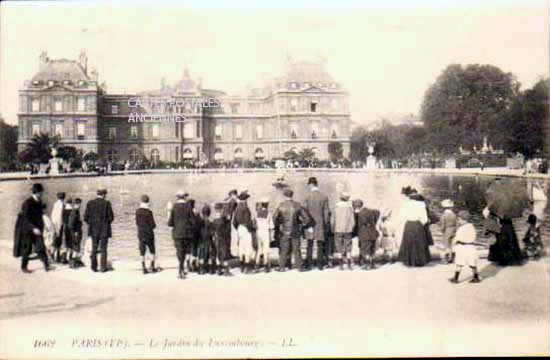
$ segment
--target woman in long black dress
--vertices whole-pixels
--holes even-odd
[[[489,251],[488,260],[496,263],[501,266],[516,265],[520,265],[522,262],[522,256],[515,230],[511,219],[498,217],[495,213],[490,214],[498,218],[500,225],[500,233],[495,233],[496,241],[493,245],[490,246]]]
[[[413,193],[409,195],[409,200],[403,206],[401,210],[401,215],[406,221],[404,227],[403,235],[398,255],[398,261],[408,266],[423,266],[431,261],[431,255],[429,249],[429,240],[426,233],[425,225],[428,221],[426,206],[423,198],[417,194]]]

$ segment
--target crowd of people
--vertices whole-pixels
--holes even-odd
[[[270,248],[279,248],[279,257],[276,270],[282,272],[292,269],[309,272],[315,266],[320,270],[335,267],[344,270],[358,266],[368,270],[375,269],[380,260],[392,262],[397,261],[412,267],[424,266],[433,260],[429,247],[435,244],[429,227],[434,221],[427,201],[415,188],[405,187],[401,192],[405,199],[394,219],[389,209],[380,210],[368,207],[362,199],[351,200],[348,192],[341,192],[335,205],[331,207],[327,195],[320,191],[318,181],[314,176],[307,180],[309,191],[303,203],[295,202],[293,190],[280,178],[274,185],[282,194],[284,200],[272,207],[268,198],[262,198],[255,204],[253,212],[248,203],[249,191],[232,189],[225,200],[196,209],[194,200],[183,189],[176,192],[176,202],[168,204],[168,226],[172,228],[172,236],[178,262],[178,278],[185,279],[189,273],[231,275],[230,260],[237,258],[242,274],[272,271]],[[111,223],[115,220],[111,204],[106,198],[107,189],[102,187],[97,190],[97,197],[87,202],[82,219],[80,211],[82,200],[59,192],[49,217],[46,205],[42,201],[43,187],[39,182],[32,185],[32,195],[24,201],[15,225],[14,256],[22,258],[21,270],[29,274],[28,263],[33,250],[43,263],[46,271],[50,270],[52,261],[75,268],[84,267],[83,259],[86,240],[91,242],[90,265],[92,272],[106,272],[111,270],[107,257],[109,240],[112,236]],[[455,276],[449,280],[457,284],[463,266],[471,267],[473,275],[471,282],[476,283],[481,281],[478,270],[478,246],[487,246],[479,241],[468,210],[462,210],[455,214],[453,200],[447,199],[440,203],[444,209],[439,221],[442,233],[442,241],[445,248],[443,262],[455,264]],[[522,253],[511,220],[495,214],[489,204],[484,211],[486,234],[493,235],[489,245],[489,260],[503,266],[521,264],[526,256],[538,259],[543,253],[540,226],[534,213],[528,217],[529,228],[523,240],[525,245]],[[141,256],[142,272],[146,274],[162,270],[156,264],[155,232],[156,224],[154,215],[149,205],[150,195],[142,195],[140,204],[135,213],[138,249]],[[358,238],[359,254],[357,262],[352,258],[352,240]],[[87,223],[87,236],[83,236],[83,223]],[[304,259],[302,255],[302,244],[306,246]]]

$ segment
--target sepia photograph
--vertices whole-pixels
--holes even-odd
[[[56,0],[0,2],[0,359],[146,359],[225,358],[550,356],[550,100],[550,1],[546,0],[282,0],[278,1],[164,0]]]

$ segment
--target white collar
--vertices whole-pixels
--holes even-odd
[[[148,209],[149,209],[149,205],[150,204],[141,202],[139,206],[139,208]]]
[[[36,194],[32,194],[32,198],[36,201],[40,201],[40,197],[39,199],[38,197]]]
[[[311,191],[319,191],[319,188],[315,186],[312,186],[311,189]]]

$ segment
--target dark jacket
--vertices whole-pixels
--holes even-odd
[[[251,212],[246,202],[239,202],[236,207],[234,214],[234,225],[237,229],[239,225],[243,225],[247,228],[249,232],[254,232],[255,228],[254,224],[252,220]]]
[[[356,227],[357,235],[360,242],[371,240],[376,240],[378,236],[378,233],[376,229],[376,225],[380,216],[380,212],[377,210],[366,208],[362,208],[357,214]]]
[[[299,238],[301,235],[303,227],[314,226],[314,221],[308,213],[299,203],[292,200],[287,200],[282,202],[274,213],[273,216],[274,227],[279,230],[281,236],[286,237]]]
[[[198,224],[197,223],[197,218],[192,209],[189,203],[181,202],[176,202],[171,210],[170,215],[168,222],[168,226],[173,227],[172,231],[172,235],[174,239],[180,239],[182,238],[193,239],[196,237]]]
[[[326,234],[330,227],[330,212],[329,208],[328,197],[324,194],[320,193],[318,190],[314,190],[309,194],[304,203],[304,207],[308,210],[310,214],[315,221],[314,231],[313,235],[313,239],[319,241],[324,241]]]
[[[33,229],[37,228],[42,232],[44,228],[43,215],[43,205],[41,200],[35,200],[32,196],[23,202],[21,211],[18,215],[15,226],[13,256],[18,257],[28,254],[32,251],[32,246],[35,241],[39,237],[33,234]]]
[[[88,202],[84,214],[84,220],[88,225],[88,236],[99,238],[108,238],[112,237],[112,233],[111,224],[114,219],[114,216],[110,202],[100,197]]]
[[[149,209],[140,207],[136,211],[136,222],[138,233],[138,239],[141,241],[154,241],[154,230],[156,227],[156,225],[152,211]]]
[[[224,216],[226,220],[231,220],[234,212],[237,206],[237,200],[231,198],[226,204],[224,207],[223,212],[223,218]]]
[[[78,209],[73,208],[70,213],[68,220],[68,226],[71,232],[75,233],[76,232],[81,232],[82,230],[82,221],[80,217],[80,210]]]

